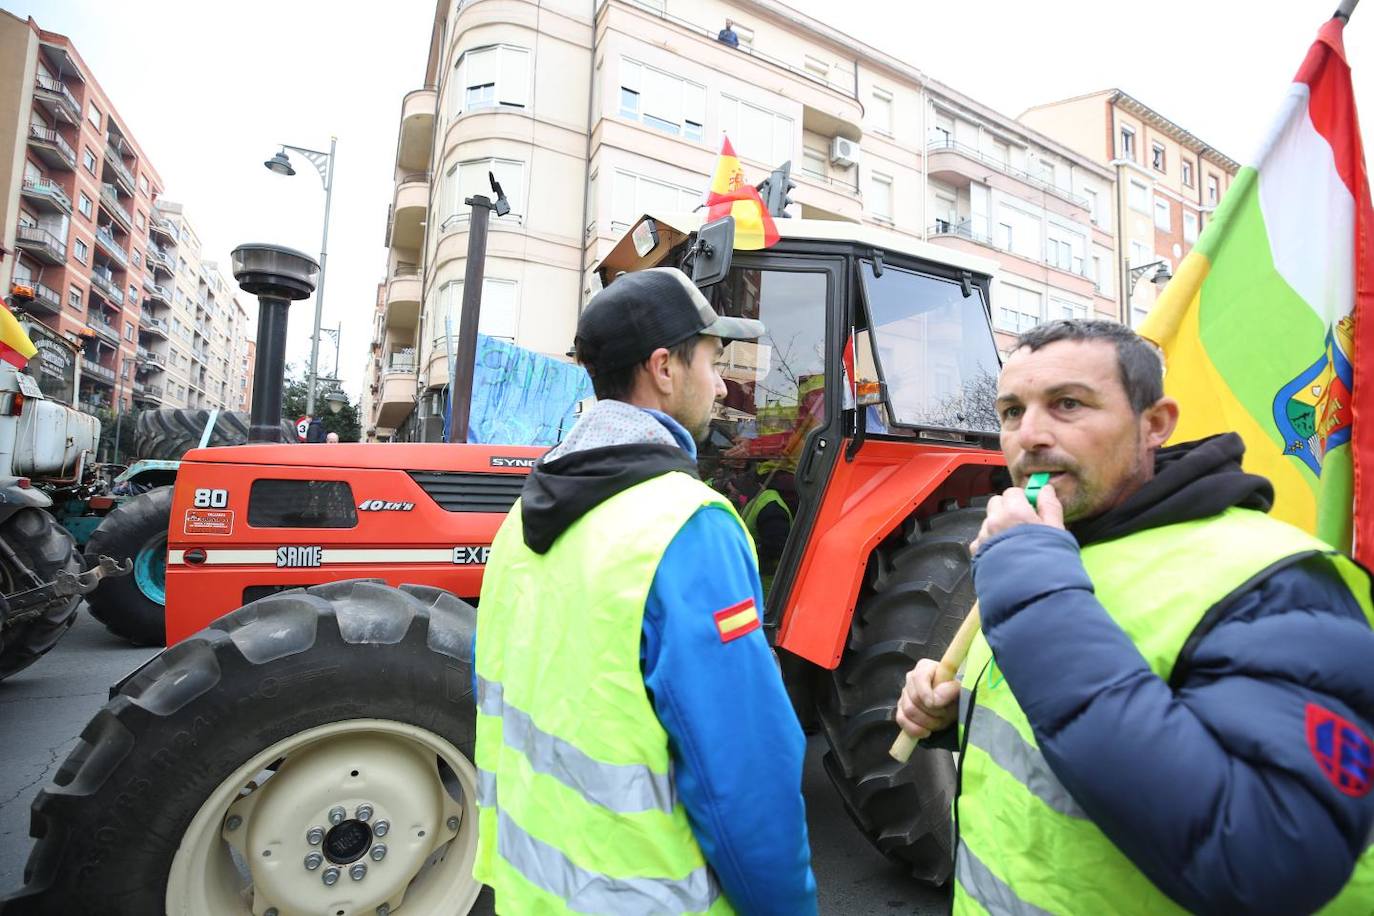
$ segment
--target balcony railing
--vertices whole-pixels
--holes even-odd
[[[969,220],[965,219],[955,222],[939,220],[927,231],[928,237],[957,237],[1054,268],[1069,273],[1089,279],[1093,279],[1087,272],[1086,268],[1074,269],[1038,256],[1030,256],[1007,247],[999,243],[989,236],[973,232]]]
[[[385,371],[387,373],[408,373],[416,371],[416,362],[414,349],[408,349],[400,352],[394,352],[389,355]]]
[[[163,286],[154,282],[149,281],[145,281],[144,285],[146,298],[153,299],[158,299],[169,305],[173,302],[171,292]]]
[[[113,385],[115,378],[115,372],[111,369],[101,365],[89,359],[83,357],[81,361],[83,374],[94,379],[103,381],[108,384]]]
[[[111,167],[117,177],[122,180],[129,194],[133,195],[136,185],[133,174],[123,163],[121,154],[113,147],[107,143],[105,150],[105,160]]]
[[[149,244],[147,252],[147,260],[152,263],[154,268],[162,270],[170,275],[175,273],[175,264],[165,250],[155,245]]]
[[[179,240],[179,234],[174,224],[169,220],[164,217],[153,217],[150,221],[150,227],[151,231],[161,234],[165,237],[175,242]]]
[[[54,130],[34,125],[29,126],[29,138],[39,149],[49,151],[68,169],[74,168],[76,163],[76,154],[70,145]],[[49,164],[55,164],[52,158],[48,158]]]
[[[153,317],[148,312],[143,312],[141,316],[139,330],[154,333],[159,333],[164,337],[168,336],[168,324],[164,319]]]
[[[100,291],[112,303],[123,306],[124,301],[124,292],[113,282],[113,278],[94,270],[91,275],[92,287]]]
[[[20,226],[17,230],[16,241],[17,245],[49,263],[60,264],[66,261],[66,242],[47,230],[34,226]]]
[[[61,306],[61,299],[59,293],[37,281],[15,279],[11,284],[12,296],[29,299],[28,310],[32,312],[39,311],[54,313],[60,312]]]
[[[80,122],[81,107],[66,85],[59,81],[37,74],[35,78],[35,89],[40,96],[46,99],[51,99],[67,114],[69,122],[74,124]]]
[[[135,382],[134,389],[135,395],[148,399],[155,399],[160,400],[163,395],[163,387],[159,385],[155,385],[146,383]]]
[[[31,178],[27,177],[23,179],[22,193],[36,202],[49,204],[50,208],[58,209],[70,215],[72,208],[71,201],[62,188],[47,178]]]
[[[929,141],[927,147],[928,152],[953,151],[990,167],[1004,174],[1054,195],[1084,209],[1091,209],[1091,202],[1086,198],[1072,193],[1041,177],[1013,167],[1000,158],[949,138],[942,136]]]
[[[119,201],[118,190],[116,186],[108,183],[102,183],[100,198],[106,209],[127,231],[132,231],[132,219],[129,212]]]
[[[110,232],[103,228],[96,231],[95,236],[97,244],[113,259],[127,269],[129,262],[128,256]]]

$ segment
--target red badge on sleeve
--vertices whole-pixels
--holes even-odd
[[[759,628],[761,624],[755,603],[752,598],[730,606],[714,614],[716,625],[722,642],[727,643]]]
[[[1344,794],[1355,797],[1362,797],[1368,794],[1374,782],[1374,745],[1359,728],[1335,713],[1316,704],[1308,703],[1306,707],[1306,730],[1309,747],[1318,765],[1329,780]]]

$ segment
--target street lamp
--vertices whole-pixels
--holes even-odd
[[[327,243],[332,192],[332,180],[337,138],[332,136],[329,153],[283,144],[277,153],[263,163],[265,167],[276,174],[291,176],[296,174],[286,153],[289,150],[299,153],[311,162],[317,170],[323,183],[326,196],[325,203],[323,235],[319,263],[318,285],[316,289],[316,302],[309,369],[306,412],[313,416],[314,408],[321,320],[324,296]]]
[[[1168,262],[1162,258],[1136,267],[1128,267],[1128,279],[1126,287],[1126,318],[1129,323],[1131,316],[1131,299],[1135,285],[1145,273],[1153,269],[1154,271],[1151,281],[1157,288],[1161,289],[1173,278]]]
[[[342,391],[335,390],[328,393],[325,397],[325,399],[332,414],[338,414],[348,402],[346,395]]]

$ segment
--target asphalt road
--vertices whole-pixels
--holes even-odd
[[[111,635],[82,609],[76,624],[53,651],[22,673],[0,684],[0,889],[8,890],[18,886],[31,844],[28,834],[30,803],[73,747],[82,728],[108,697],[108,687],[152,654],[154,650],[133,648]],[[872,848],[852,826],[821,767],[822,741],[811,739],[803,785],[807,801],[814,867],[820,891],[821,913],[842,916],[866,914],[916,914],[932,916],[946,911],[946,894],[911,881]]]

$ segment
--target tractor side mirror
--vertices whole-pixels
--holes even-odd
[[[701,289],[725,280],[730,268],[734,245],[735,225],[733,217],[727,216],[700,226],[692,245],[692,281]]]

